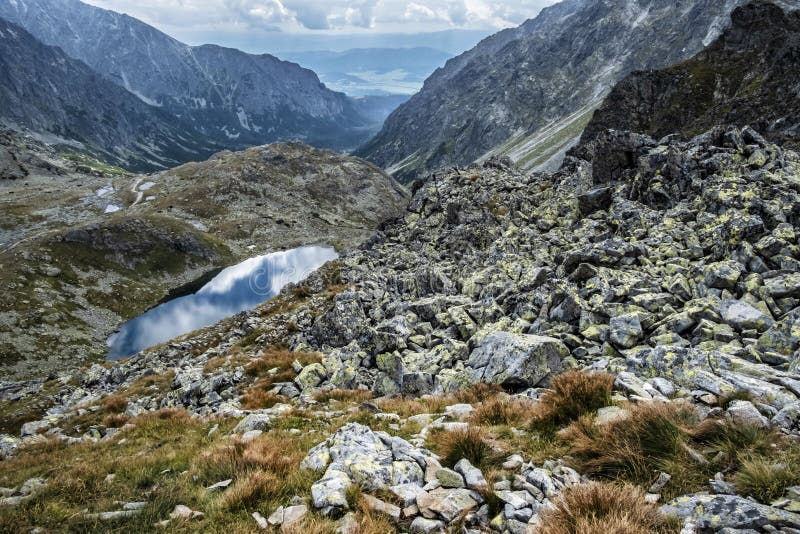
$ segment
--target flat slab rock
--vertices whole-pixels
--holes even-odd
[[[710,532],[716,532],[724,528],[745,530],[750,529],[758,529],[766,526],[800,529],[800,515],[757,503],[739,496],[731,495],[719,495],[693,494],[679,497],[659,508],[666,515],[675,517],[694,524],[697,532],[701,533]]]

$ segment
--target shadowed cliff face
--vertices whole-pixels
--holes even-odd
[[[608,129],[630,130],[659,137],[674,133],[690,138],[718,124],[750,125],[773,141],[797,145],[800,133],[800,73],[797,68],[800,57],[800,11],[789,12],[770,2],[758,1],[735,10],[732,14],[732,25],[711,46],[686,62],[661,70],[636,72],[617,85],[590,122],[582,138],[583,146]]]
[[[658,0],[612,0],[603,2],[568,0],[546,9],[536,18],[515,29],[503,31],[485,40],[472,50],[450,61],[426,80],[423,90],[392,114],[379,134],[356,153],[388,170],[402,181],[410,181],[438,168],[468,164],[518,137],[532,136],[573,115],[584,116],[600,103],[611,87],[630,72],[644,68],[660,68],[688,58],[709,44],[725,26],[734,7],[743,3],[738,0],[682,0],[678,2]],[[509,152],[514,160],[524,160],[530,154]],[[576,131],[563,132],[570,137],[578,137],[584,121]]]

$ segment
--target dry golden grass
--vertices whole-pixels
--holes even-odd
[[[274,474],[264,471],[253,471],[243,475],[229,488],[222,494],[221,505],[227,509],[233,509],[251,507],[260,501],[268,497],[273,488],[278,487],[280,482]]]
[[[120,413],[126,409],[129,401],[128,398],[120,395],[111,395],[102,399],[101,404],[101,408],[105,413],[112,414]]]
[[[272,385],[271,381],[261,379],[244,391],[240,400],[241,404],[244,409],[251,410],[265,409],[270,408],[280,403],[285,403],[289,401],[286,397],[271,392]]]
[[[344,403],[354,403],[356,404],[366,402],[373,398],[373,393],[368,390],[354,390],[334,389],[336,390],[324,391],[320,391],[314,394],[314,398],[317,402],[326,403],[333,401]]]
[[[102,425],[108,428],[117,428],[121,427],[125,424],[130,420],[130,416],[123,414],[109,414],[104,417],[102,421]]]
[[[610,404],[615,377],[607,373],[571,370],[553,377],[551,388],[540,399],[537,411],[533,419],[533,427],[538,430],[554,430]]]
[[[470,419],[473,424],[480,425],[511,425],[518,426],[530,422],[536,414],[538,405],[534,402],[528,399],[496,396],[480,404],[471,415]]]
[[[504,391],[499,385],[481,383],[448,395],[433,395],[420,398],[400,397],[381,399],[377,405],[385,412],[395,413],[403,417],[407,417],[427,413],[442,413],[446,407],[455,404],[476,404],[491,399]]]
[[[581,473],[606,478],[628,480],[645,485],[652,477],[654,472],[661,468],[663,462],[674,458],[679,455],[682,446],[688,435],[688,429],[695,416],[694,410],[687,406],[665,403],[645,403],[629,407],[629,417],[597,427],[591,418],[584,416],[567,428],[562,436],[570,445],[572,454],[578,462]]]
[[[646,534],[679,532],[680,528],[660,514],[656,506],[645,503],[643,491],[633,486],[602,483],[588,483],[570,488],[554,501],[555,508],[548,509],[541,515],[542,523],[541,534]]]

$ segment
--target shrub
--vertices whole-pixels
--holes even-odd
[[[605,478],[620,478],[644,484],[649,482],[654,471],[660,469],[664,462],[675,459],[681,453],[681,446],[688,438],[687,428],[695,417],[694,410],[687,406],[664,403],[648,403],[631,406],[629,417],[600,426],[595,425],[590,417],[583,417],[568,427],[562,436],[569,442],[572,453],[584,473]]]
[[[444,465],[451,468],[462,459],[466,458],[473,465],[483,470],[499,464],[503,458],[491,446],[480,429],[472,427],[466,430],[447,431],[435,434],[436,447]]]
[[[611,404],[612,391],[615,377],[607,373],[571,370],[553,377],[552,386],[540,399],[537,413],[534,418],[533,427],[538,430],[552,430],[565,425],[583,416],[594,412],[601,408]]]
[[[795,467],[782,463],[774,463],[764,458],[752,458],[743,461],[739,470],[734,476],[733,480],[738,492],[744,495],[753,497],[763,503],[768,504],[784,495],[788,487],[800,484],[800,474]]]
[[[680,528],[675,528],[654,506],[646,503],[642,491],[630,485],[620,485],[604,483],[589,483],[567,489],[554,503],[554,507],[546,510],[541,516],[542,526],[538,532],[544,534],[643,534],[677,532]]]

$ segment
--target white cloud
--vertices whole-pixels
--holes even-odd
[[[536,15],[541,8],[553,4],[556,0],[292,0],[141,0],[135,3],[125,0],[86,0],[91,4],[126,13],[166,30],[177,27],[188,31],[200,29],[215,30],[248,29],[252,31],[281,31],[291,33],[360,31],[409,33],[452,29],[496,29],[520,24],[526,19]]]

